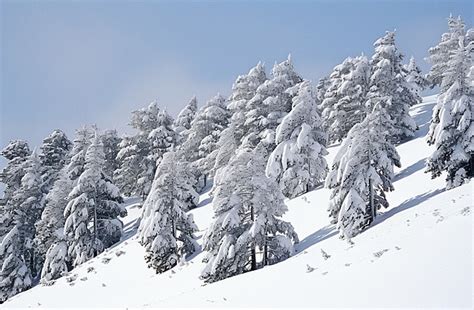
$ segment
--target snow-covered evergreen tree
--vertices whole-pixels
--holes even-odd
[[[146,251],[145,259],[151,268],[155,269],[157,273],[162,273],[176,266],[180,259],[186,255],[193,253],[196,249],[193,233],[197,231],[197,227],[194,223],[192,216],[185,213],[186,206],[185,195],[183,195],[182,178],[182,167],[177,162],[176,154],[173,152],[169,152],[164,155],[155,175],[155,179],[151,190],[144,204],[142,218],[139,229],[140,242],[145,247]]]
[[[40,148],[41,151],[39,155],[41,162],[41,168],[42,172],[41,175],[43,182],[43,191],[45,194],[50,190],[57,178],[59,171],[62,169],[66,162],[68,153],[69,153],[72,147],[72,143],[63,131],[58,129],[53,131],[50,135],[43,140],[43,143]]]
[[[91,142],[92,137],[92,133],[91,129],[84,126],[76,131],[76,133],[71,151],[69,155],[69,161],[66,167],[68,176],[71,180],[75,180],[81,175],[84,170],[85,162],[85,157],[87,149]]]
[[[137,184],[139,176],[141,160],[142,160],[141,152],[135,142],[135,136],[124,135],[119,145],[119,151],[116,158],[119,164],[119,166],[114,172],[113,178],[120,190],[124,195],[129,197],[133,195],[137,192]]]
[[[196,96],[193,96],[187,105],[181,110],[173,124],[175,132],[180,135],[184,136],[185,134],[184,132],[190,129],[191,128],[191,124],[194,119],[196,116],[198,110],[197,105],[197,100]]]
[[[370,62],[371,66],[370,87],[367,96],[368,100],[365,105],[372,110],[375,105],[381,104],[389,115],[391,120],[391,125],[389,129],[392,142],[397,143],[414,136],[414,132],[417,128],[416,124],[409,114],[409,107],[420,102],[421,98],[412,92],[409,84],[405,79],[402,63],[403,56],[398,50],[395,45],[395,32],[387,32],[386,35],[377,40],[374,44],[375,52]]]
[[[152,148],[149,157],[158,165],[164,153],[168,152],[170,150],[175,147],[177,140],[177,135],[173,128],[173,119],[164,109],[158,113],[157,120],[157,127],[150,132],[148,136],[148,140],[151,141],[151,146]]]
[[[68,247],[66,241],[62,238],[58,238],[48,249],[45,256],[45,261],[42,269],[41,276],[41,283],[47,285],[51,284],[56,279],[64,275],[68,270],[67,261],[67,257]]]
[[[431,68],[427,75],[427,80],[431,83],[431,87],[437,86],[441,86],[444,73],[448,70],[449,66],[448,65],[451,53],[458,48],[459,39],[465,35],[465,25],[460,16],[454,17],[451,15],[448,19],[448,25],[449,31],[442,34],[441,41],[436,46],[429,48],[429,56],[426,60],[431,63]]]
[[[276,263],[285,259],[291,255],[293,250],[293,241],[298,243],[298,238],[291,224],[280,219],[287,209],[284,203],[284,197],[275,182],[265,176],[265,163],[263,145],[254,149],[244,146],[229,163],[215,179],[215,194],[213,202],[214,216],[214,221],[210,226],[204,238],[204,250],[208,252],[204,260],[207,264],[200,277],[207,282],[214,282],[232,276],[256,269],[260,266]],[[256,251],[258,247],[264,252],[262,262],[257,262]]]
[[[85,157],[85,168],[83,173],[79,177],[76,184],[68,196],[69,201],[65,209],[64,214],[66,219],[64,231],[69,241],[69,254],[72,260],[73,265],[76,266],[81,264],[100,253],[106,247],[108,247],[120,240],[122,232],[122,222],[116,217],[126,215],[126,211],[120,204],[122,200],[118,189],[103,172],[105,157],[101,140],[96,132],[91,144],[88,148]]]
[[[15,207],[12,203],[12,197],[17,192],[21,185],[21,180],[25,173],[24,167],[24,163],[31,153],[27,142],[20,140],[14,140],[9,143],[0,153],[8,162],[4,168],[0,171],[0,182],[4,184],[3,196],[0,200],[0,239],[8,233],[13,227],[13,216]]]
[[[205,134],[199,145],[199,155],[200,159],[197,163],[197,167],[202,174],[206,176],[212,175],[217,153],[218,141],[223,131],[228,125],[230,115],[226,105],[227,103],[224,97],[219,94],[207,102],[196,118],[196,122],[200,122],[204,133]]]
[[[130,125],[138,132],[133,136],[124,138],[120,145],[121,149],[117,156],[121,166],[114,172],[114,177],[119,187],[124,194],[128,196],[135,195],[145,198],[150,189],[156,167],[156,162],[152,153],[153,148],[152,143],[148,138],[151,132],[159,126],[158,121],[159,108],[157,102],[152,102],[147,108],[143,108],[132,112],[132,117]]]
[[[378,104],[362,123],[355,125],[350,131],[347,138],[343,142],[334,160],[331,171],[326,180],[326,187],[332,190],[330,197],[329,211],[333,223],[337,223],[337,227],[344,238],[350,239],[366,228],[376,216],[376,211],[382,207],[388,207],[388,203],[385,197],[385,192],[393,190],[392,182],[393,174],[393,164],[400,165],[398,153],[389,138],[389,129],[387,125],[390,121],[387,113],[381,104]]]
[[[44,263],[47,251],[55,243],[64,238],[63,235],[64,226],[65,222],[64,213],[65,208],[68,202],[68,196],[73,187],[73,181],[68,177],[65,167],[60,172],[57,180],[50,191],[45,198],[44,209],[41,215],[41,219],[35,224],[36,228],[36,233],[34,242],[37,261],[37,266],[38,270]]]
[[[234,156],[235,152],[238,147],[238,140],[236,136],[234,123],[231,123],[227,128],[223,130],[216,147],[215,162],[212,172],[215,175],[219,169],[227,165],[232,156]]]
[[[447,171],[447,189],[461,185],[474,175],[474,90],[473,61],[474,41],[465,47],[462,39],[460,39],[458,49],[451,54],[446,71],[443,75],[441,90],[436,107],[434,109],[428,137],[428,143],[435,146],[435,150],[428,160],[427,172],[431,172],[432,178],[440,176],[443,171]]]
[[[255,146],[262,142],[270,152],[274,149],[275,131],[281,120],[291,109],[291,97],[285,90],[301,82],[302,78],[295,72],[290,55],[288,59],[279,64],[275,64],[272,70],[272,78],[266,81],[257,88],[256,93],[253,98],[248,101],[245,114],[245,124],[247,131],[245,138],[245,142]]]
[[[406,80],[409,84],[411,86],[411,90],[416,96],[421,98],[421,94],[428,84],[427,80],[426,79],[422,74],[421,70],[417,65],[413,56],[410,59],[409,63],[405,66],[404,67],[406,74]]]
[[[245,125],[246,119],[246,108],[248,101],[254,97],[259,86],[263,84],[267,79],[264,66],[260,61],[257,65],[249,70],[248,74],[238,76],[232,87],[232,92],[229,98],[229,103],[228,107],[231,114],[230,123],[233,125],[235,138],[237,142],[237,146],[239,146],[243,137],[247,133],[247,129]]]
[[[23,246],[17,226],[14,226],[6,236],[5,236],[0,244],[0,262],[2,262],[0,273],[0,304],[7,300],[9,298],[31,287],[32,281],[29,270],[23,258]]]
[[[217,143],[222,132],[228,125],[229,119],[229,112],[226,106],[226,100],[219,94],[207,102],[205,106],[200,109],[192,123],[191,127],[187,132],[187,139],[180,147],[180,156],[183,156],[182,160],[191,163],[196,169],[196,178],[201,179],[203,176],[203,181],[196,187],[201,188],[206,185],[207,177],[212,174],[217,154]]]
[[[20,239],[23,245],[23,252],[22,254],[31,274],[35,277],[37,272],[34,251],[34,244],[33,242],[36,231],[35,226],[36,222],[40,219],[44,204],[43,201],[44,195],[42,191],[41,165],[40,160],[35,150],[27,159],[24,164],[25,174],[21,180],[21,186],[15,193],[12,199],[13,211],[12,215],[14,223],[18,230],[20,235]]]
[[[328,131],[330,140],[335,142],[343,139],[354,125],[361,122],[366,115],[365,101],[369,83],[370,68],[368,60],[365,56],[359,56],[355,58],[350,57],[346,59],[339,65],[335,67],[333,72],[330,76],[330,85],[325,92],[324,99],[321,104],[324,127]]]
[[[287,90],[293,97],[293,106],[291,111],[283,119],[281,123],[276,130],[276,147],[270,155],[267,163],[266,172],[267,176],[277,181],[282,192],[286,197],[293,198],[307,192],[322,182],[325,178],[328,170],[326,161],[324,157],[327,153],[325,146],[327,139],[327,135],[322,128],[322,122],[317,107],[316,95],[312,85],[309,81],[305,81]]]
[[[120,145],[121,139],[116,130],[112,129],[113,130],[106,130],[101,134],[101,138],[104,150],[105,160],[105,165],[103,170],[104,174],[111,178],[113,177],[113,172],[119,168],[119,162],[117,156],[120,150],[119,143]]]

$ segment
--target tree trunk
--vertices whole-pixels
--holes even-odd
[[[370,208],[371,212],[372,222],[375,220],[376,214],[376,209],[374,203],[374,196],[372,183],[372,179],[369,179],[369,185],[370,203]]]
[[[254,245],[252,245],[251,250],[251,270],[255,270],[257,269],[256,260],[256,250]],[[251,213],[251,217],[252,223],[254,220],[254,209],[252,205],[250,209]]]
[[[207,185],[207,174],[204,174],[204,189]]]

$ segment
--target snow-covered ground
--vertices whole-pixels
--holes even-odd
[[[293,257],[279,264],[214,283],[205,285],[198,277],[203,266],[203,254],[199,253],[172,270],[159,275],[147,267],[143,258],[144,251],[135,238],[136,223],[141,211],[133,201],[129,203],[129,214],[125,221],[125,238],[120,244],[74,270],[51,286],[38,286],[14,297],[2,306],[6,308],[21,307],[190,307],[420,307],[458,307],[473,308],[472,234],[473,182],[446,192],[443,177],[433,180],[424,171],[425,159],[431,152],[424,139],[427,132],[435,97],[430,95],[423,103],[412,108],[412,113],[420,127],[416,138],[398,147],[403,167],[395,172],[395,191],[387,195],[391,207],[383,212],[372,227],[354,239],[352,245],[340,239],[333,225],[329,225],[329,219],[326,211],[329,194],[327,189],[319,189],[287,202],[289,210],[285,218],[292,222],[301,240]],[[209,197],[203,194],[199,208],[192,211],[200,230],[198,243],[202,242],[201,238],[213,215]],[[330,163],[338,147],[332,147],[328,159]]]

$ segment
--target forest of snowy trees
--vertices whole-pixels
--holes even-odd
[[[206,252],[201,278],[204,282],[213,282],[283,261],[294,253],[294,244],[299,242],[296,227],[281,218],[287,210],[285,199],[292,199],[324,185],[331,190],[330,200],[313,207],[328,209],[330,223],[335,225],[342,239],[349,241],[370,226],[381,209],[390,206],[385,193],[393,190],[394,168],[403,164],[395,146],[412,138],[418,128],[409,113],[410,107],[421,102],[421,91],[439,86],[438,100],[432,116],[427,143],[434,146],[434,153],[427,159],[426,170],[434,178],[445,173],[447,190],[462,185],[474,176],[474,29],[467,29],[461,17],[448,17],[448,32],[442,34],[440,43],[428,50],[431,70],[424,76],[413,58],[407,60],[397,46],[395,32],[388,32],[374,42],[373,56],[350,56],[317,83],[305,79],[295,70],[291,57],[274,65],[268,74],[262,62],[236,78],[229,96],[217,94],[199,108],[197,97],[192,97],[175,119],[155,102],[131,113],[130,122],[134,134],[121,136],[114,130],[101,131],[93,125],[77,129],[71,141],[62,130],[55,130],[34,150],[23,140],[10,141],[0,153],[8,161],[0,174],[4,189],[0,202],[0,303],[38,283],[49,285],[69,271],[103,252],[121,240],[123,232],[122,218],[128,215],[123,203],[127,197],[139,197],[143,202],[138,231],[139,242],[145,249],[145,263],[159,273],[167,271],[200,249],[194,235],[199,229],[188,211],[198,207],[200,192],[211,190],[214,217],[204,237],[202,250]],[[326,162],[327,146],[341,144],[333,163]]]

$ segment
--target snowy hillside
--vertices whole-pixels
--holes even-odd
[[[398,146],[403,168],[396,170],[395,191],[388,194],[390,205],[369,229],[353,239],[352,245],[340,239],[327,214],[329,190],[318,189],[288,202],[289,211],[284,217],[293,224],[301,240],[293,257],[279,264],[207,285],[198,278],[203,266],[201,252],[170,271],[158,275],[147,267],[143,258],[144,250],[138,243],[135,234],[140,211],[135,201],[129,201],[124,240],[114,247],[75,269],[68,276],[58,279],[52,286],[37,286],[8,300],[2,307],[68,307],[74,301],[74,307],[169,307],[173,306],[194,307],[357,307],[377,306],[382,307],[472,307],[473,290],[472,253],[472,230],[473,186],[472,182],[449,191],[444,191],[445,181],[443,177],[431,180],[429,175],[424,173],[426,157],[432,152],[425,141],[435,97],[426,97],[422,104],[413,107],[411,111],[419,127],[415,139]],[[202,236],[213,215],[210,199],[205,193],[201,198],[200,207],[192,211],[200,230],[197,236]],[[330,163],[338,147],[332,147],[328,159]]]

